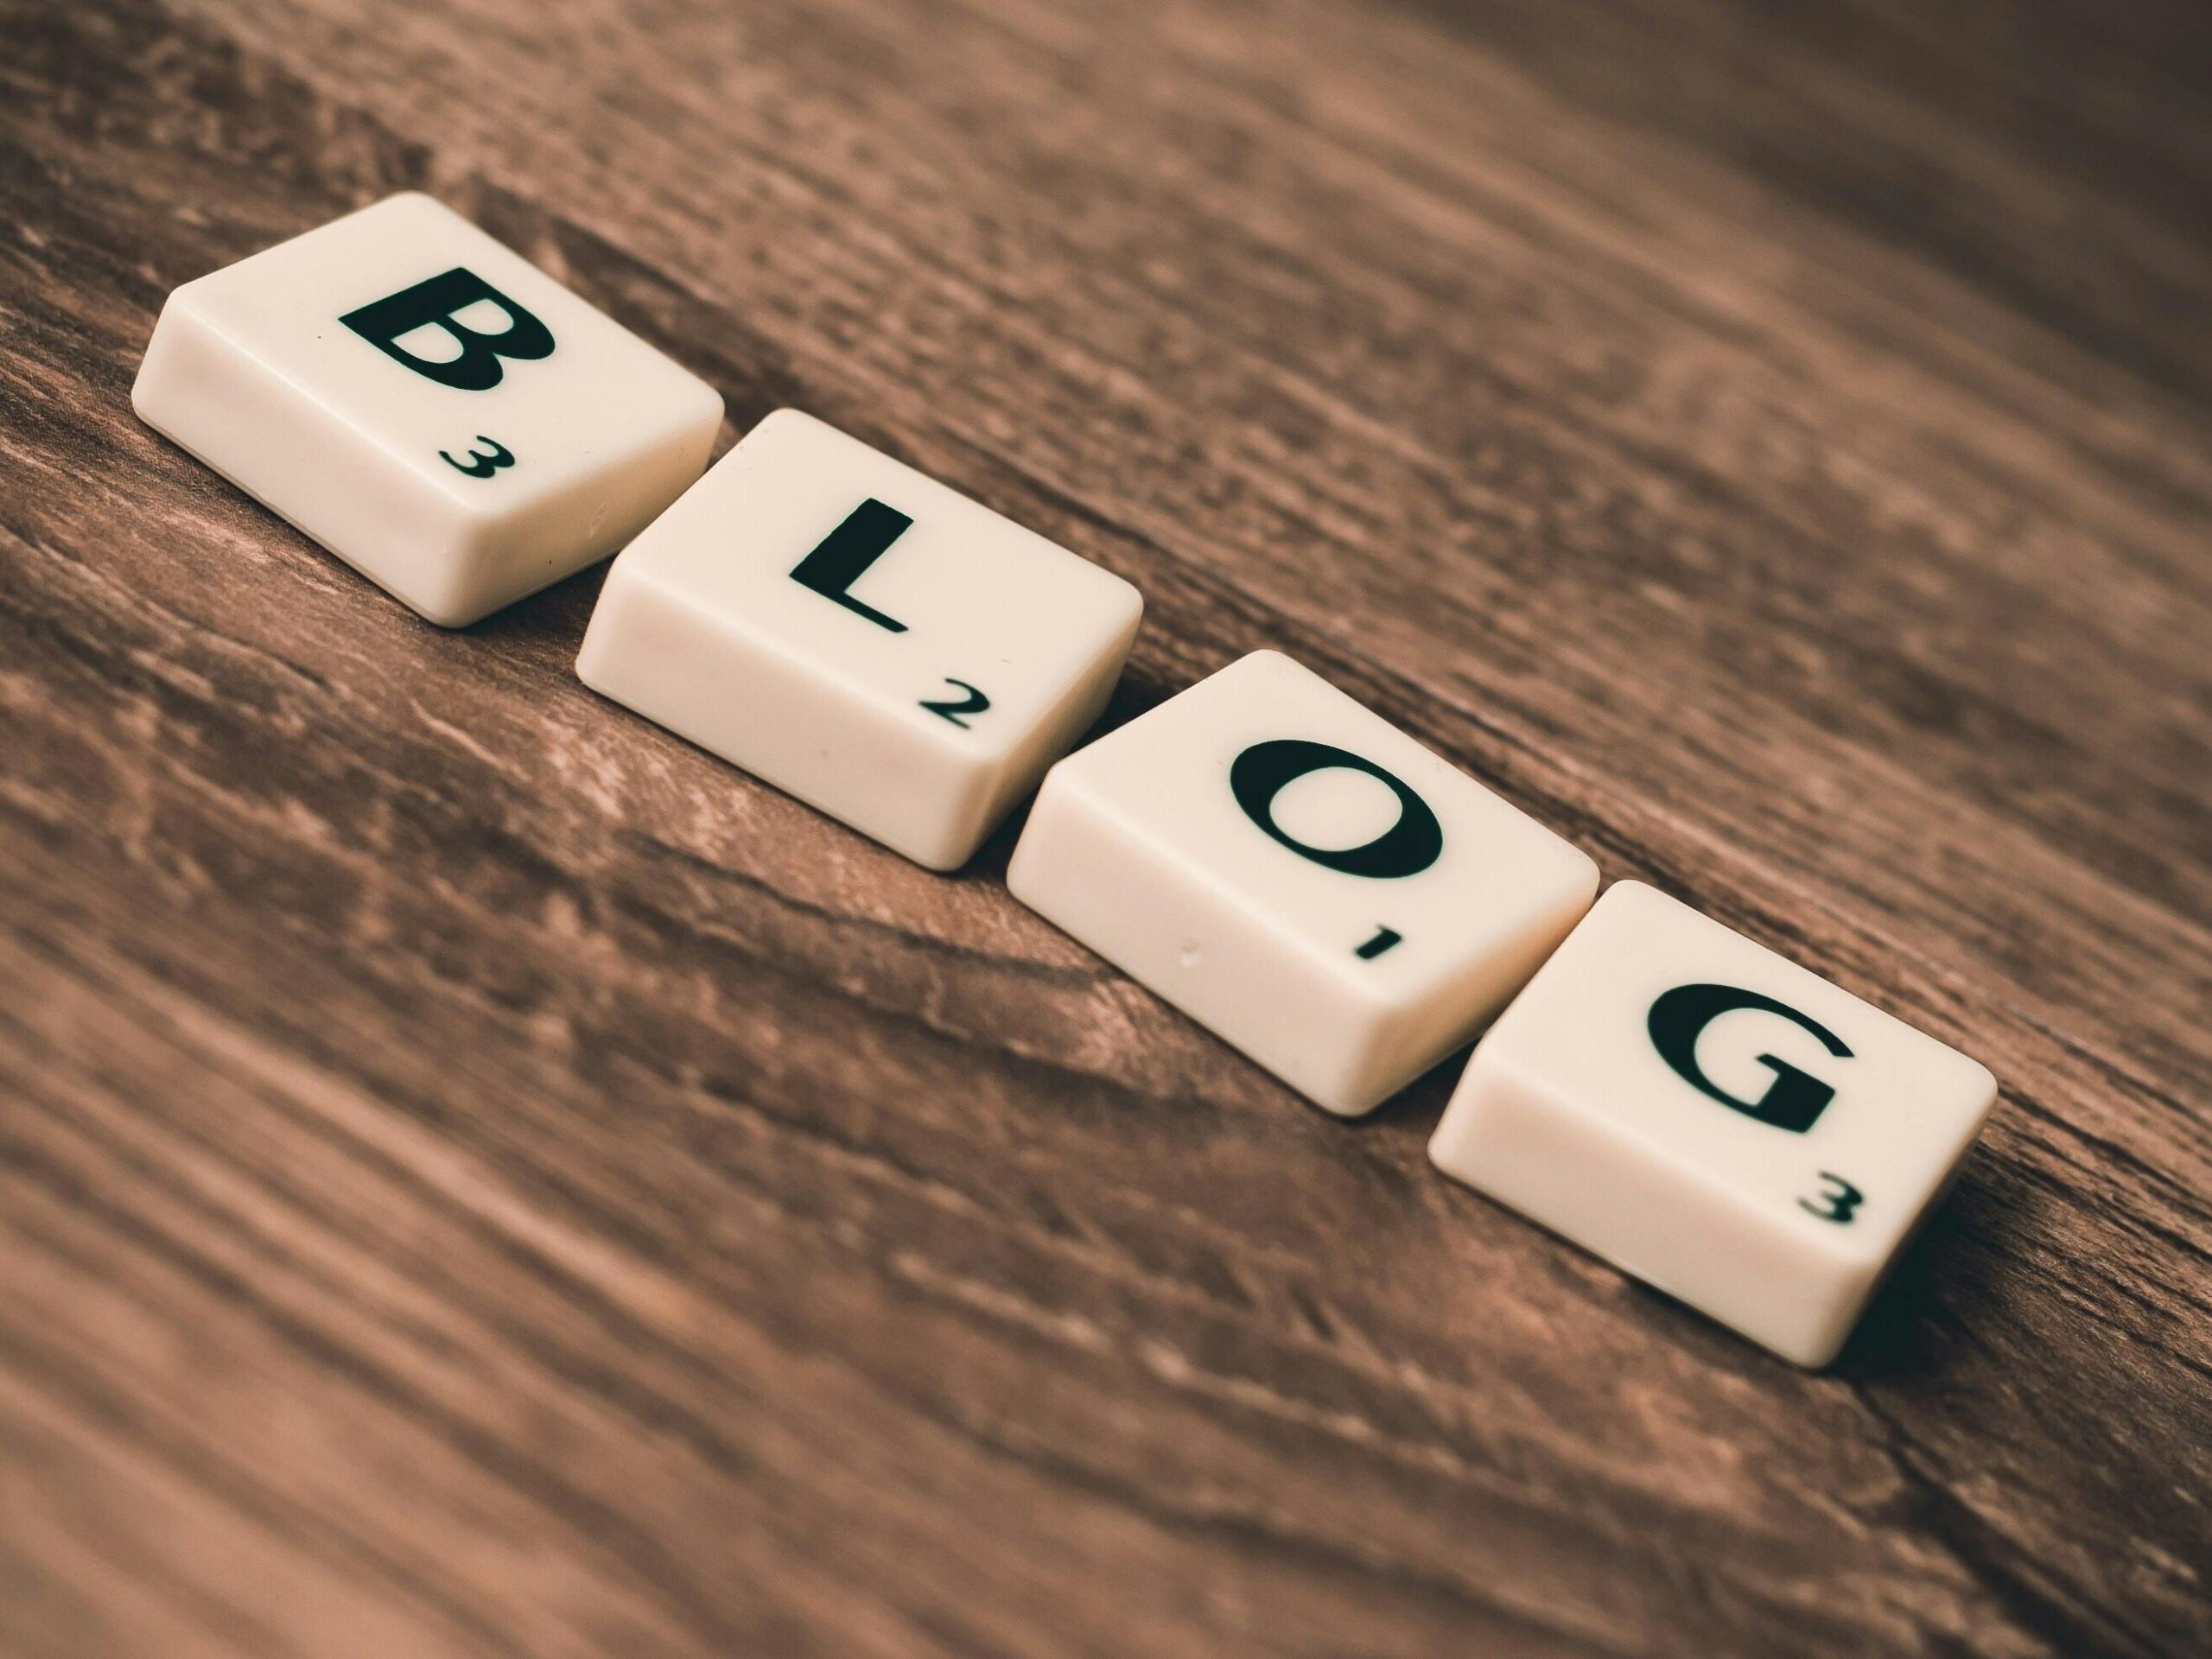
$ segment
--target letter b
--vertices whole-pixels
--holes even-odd
[[[497,386],[503,378],[502,358],[534,361],[550,356],[556,347],[552,334],[537,317],[466,268],[459,266],[342,315],[340,321],[390,358],[417,373],[455,390],[483,391]],[[439,361],[418,356],[396,343],[404,335],[426,325],[441,327],[461,346],[459,356]],[[476,302],[489,301],[507,315],[509,327],[499,334],[484,334],[454,320],[454,314]]]

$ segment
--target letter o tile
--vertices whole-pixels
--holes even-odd
[[[1047,775],[1008,870],[1014,895],[1321,1105],[1339,1116],[1363,1114],[1453,1050],[1524,981],[1589,906],[1599,874],[1586,855],[1306,668],[1276,652],[1248,656],[1063,761]]]

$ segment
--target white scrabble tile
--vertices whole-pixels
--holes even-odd
[[[700,475],[721,420],[715,391],[450,210],[424,195],[398,194],[176,289],[165,303],[133,391],[140,417],[435,623],[460,626],[569,574],[618,548]]]
[[[1133,585],[810,415],[787,409],[772,413],[613,563],[583,643],[576,671],[590,686],[931,868],[956,868],[1104,707],[1135,637],[1142,602]]]
[[[1528,976],[1590,905],[1599,874],[1588,856],[1313,673],[1275,652],[1249,655],[1063,761],[1048,774],[1012,861],[1008,880],[1014,895],[1332,1113],[1363,1114],[1461,1044]]]
[[[1436,1166],[1799,1363],[1816,1367],[1833,1359],[1889,1262],[1942,1192],[1993,1104],[1996,1084],[1986,1067],[1706,916],[1642,884],[1624,881],[1611,888],[1479,1042],[1430,1145]]]

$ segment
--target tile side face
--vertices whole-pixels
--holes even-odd
[[[1803,1364],[1826,1363],[1849,1331],[1877,1281],[1953,1174],[1993,1103],[1996,1085],[1985,1067],[1718,923],[1640,883],[1618,883],[1605,897],[1480,1042],[1431,1145],[1437,1166]]]
[[[772,413],[616,561],[578,660],[578,673],[597,690],[931,868],[955,868],[1103,709],[1135,638],[1142,601],[1131,584],[868,445],[795,410]]]
[[[461,217],[421,194],[389,199],[180,287],[167,301],[133,392],[140,416],[434,621],[461,625],[613,551],[699,474],[721,422],[721,398],[711,388]]]
[[[1517,987],[1587,906],[1598,877],[1588,857],[1310,671],[1275,652],[1247,657],[1067,760],[1050,774],[1008,874],[1014,894],[1325,1108],[1344,1115],[1363,1113],[1449,1052]]]

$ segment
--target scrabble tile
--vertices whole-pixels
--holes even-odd
[[[1131,584],[814,417],[787,409],[772,413],[613,563],[576,665],[587,684],[931,868],[955,868],[1102,711],[1138,628],[1142,600]]]
[[[1599,876],[1590,858],[1308,670],[1274,652],[1249,655],[1063,761],[1048,774],[1012,861],[1008,880],[1014,894],[1332,1113],[1366,1112],[1464,1041],[1528,976],[1589,906]]]
[[[1481,1040],[1431,1142],[1436,1166],[1801,1364],[1818,1367],[1834,1357],[1887,1265],[1946,1185],[1994,1103],[1995,1082],[1986,1067],[1698,912],[1641,884],[1625,881],[1611,888]]]
[[[435,623],[461,626],[617,549],[700,475],[721,421],[716,391],[461,217],[425,195],[398,194],[175,289],[165,303],[133,391],[139,416]]]

